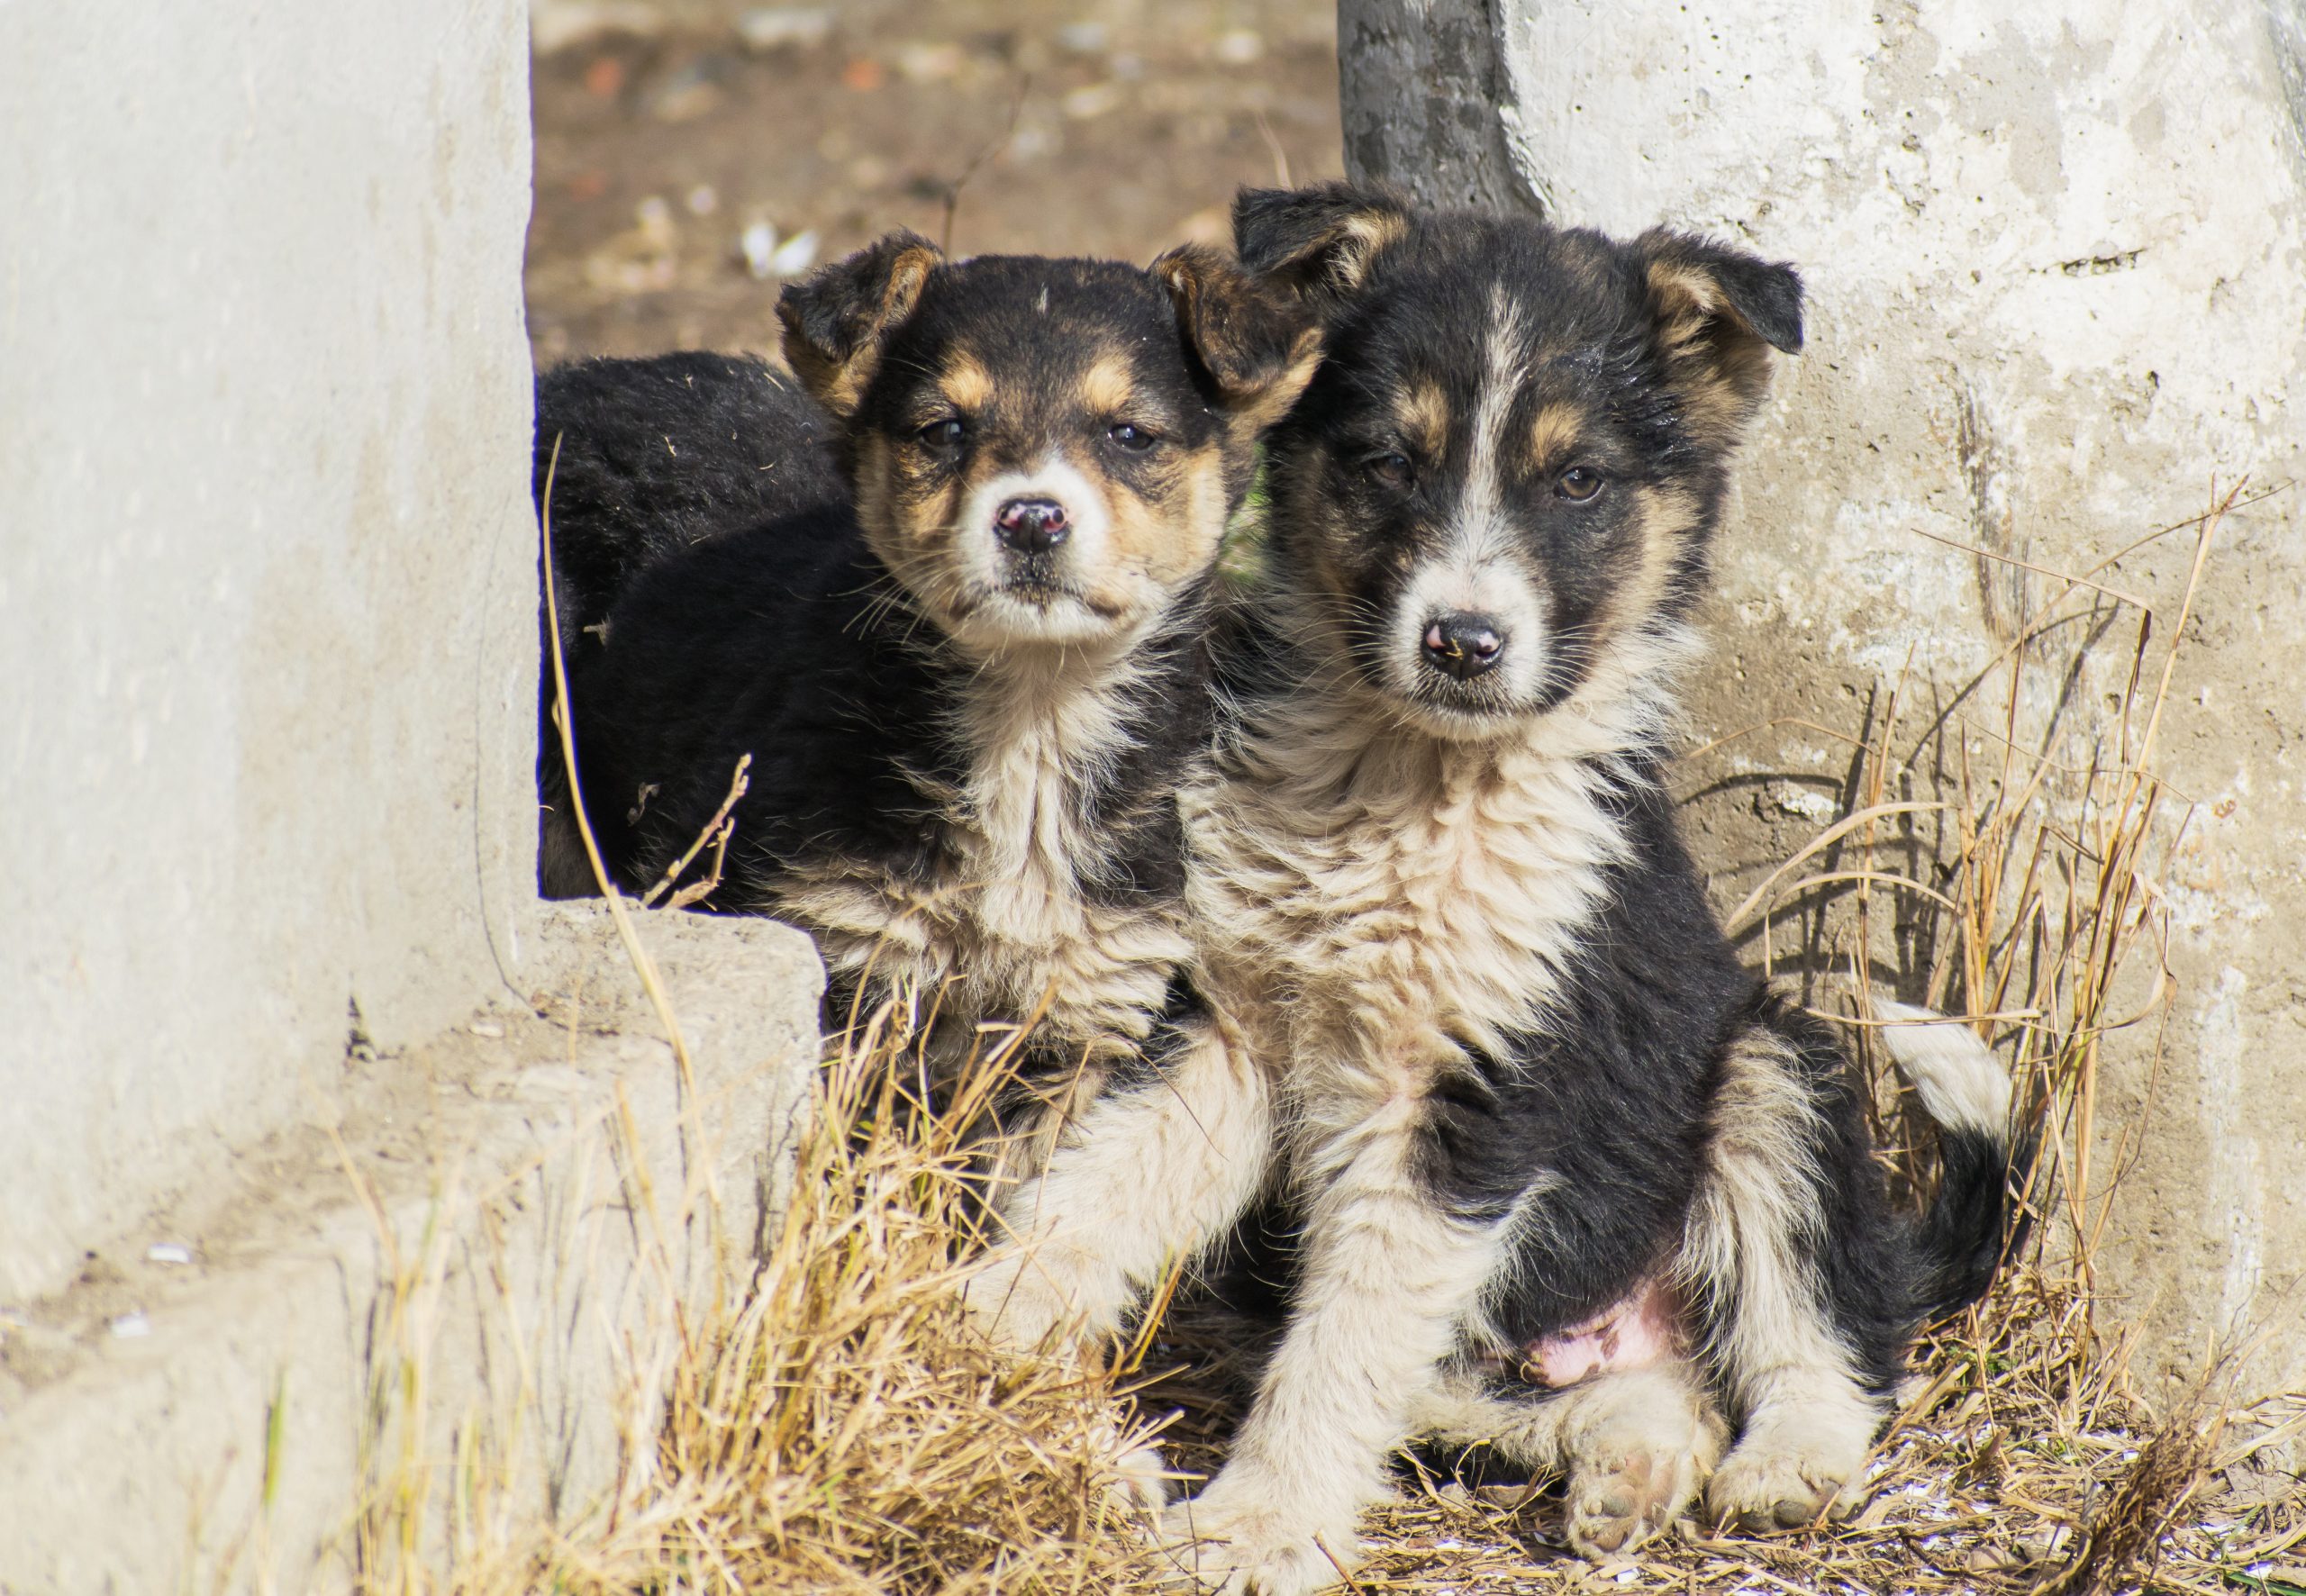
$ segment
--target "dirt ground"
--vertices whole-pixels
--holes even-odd
[[[536,186],[525,283],[531,335],[540,365],[589,354],[637,354],[679,347],[774,349],[773,303],[780,281],[902,225],[964,253],[1021,251],[1105,255],[1143,262],[1178,240],[1225,237],[1225,208],[1235,187],[1340,173],[1333,5],[1321,0],[953,0],[930,5],[865,0],[803,6],[537,0],[535,80]]]

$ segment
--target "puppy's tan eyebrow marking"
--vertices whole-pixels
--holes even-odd
[[[1394,414],[1406,440],[1430,458],[1438,458],[1446,451],[1450,420],[1447,398],[1437,383],[1422,378],[1414,380],[1395,397]]]
[[[1128,405],[1135,391],[1134,373],[1127,358],[1112,354],[1102,355],[1091,364],[1082,377],[1081,393],[1084,404],[1094,413],[1109,415],[1118,413]]]
[[[1541,407],[1530,429],[1529,446],[1534,464],[1540,471],[1566,465],[1577,447],[1585,419],[1583,410],[1574,404],[1556,400]]]
[[[981,409],[992,400],[994,390],[993,379],[984,365],[967,350],[957,350],[939,376],[939,386],[945,398],[957,409],[967,412]]]

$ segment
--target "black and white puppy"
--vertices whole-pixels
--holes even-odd
[[[703,355],[593,364],[540,385],[539,487],[557,448],[550,508],[582,790],[610,868],[624,891],[642,892],[681,859],[723,803],[740,757],[751,766],[711,911],[788,917],[814,932],[832,976],[837,1018],[854,996],[910,993],[942,1055],[957,1062],[1040,1012],[1030,1054],[1057,1071],[1132,1060],[1149,1041],[1182,1047],[1183,865],[1176,789],[1210,735],[1207,602],[1225,522],[1249,486],[1257,431],[1294,398],[1315,358],[1308,317],[1207,250],[1173,252],[1150,271],[1115,263],[1011,257],[947,262],[921,238],[899,233],[786,289],[778,306],[796,385],[757,362]],[[566,839],[548,838],[547,875],[576,887]]]
[[[1098,1104],[1038,1182],[1040,1317],[1118,1318],[1115,1280],[1203,1247],[1262,1191],[1277,1193],[1303,1234],[1285,1329],[1221,1474],[1169,1521],[1211,1585],[1287,1596],[1328,1583],[1355,1558],[1357,1512],[1383,1492],[1388,1455],[1414,1437],[1480,1444],[1570,1478],[1569,1537],[1589,1555],[1625,1550],[1668,1524],[1707,1477],[1714,1512],[1751,1527],[1808,1521],[1860,1468],[1917,1326],[1984,1291],[2002,1243],[2011,1084],[1969,1032],[1904,1009],[1884,1037],[1940,1129],[1944,1186],[1919,1220],[1893,1210],[1873,1156],[1860,1082],[1832,1036],[1739,966],[1677,838],[1660,766],[1733,445],[1764,394],[1771,350],[1799,347],[1801,289],[1793,270],[1670,232],[1624,242],[1530,221],[1416,211],[1386,194],[1340,186],[1243,195],[1235,212],[1243,264],[1302,294],[1325,319],[1326,360],[1269,441],[1269,585],[1231,674],[1239,717],[1188,810],[1200,983],[1228,1045],[1182,1059],[1159,1096]]]

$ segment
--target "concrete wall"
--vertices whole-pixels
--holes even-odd
[[[532,938],[534,531],[527,495],[530,381],[520,279],[530,177],[524,8],[507,0],[413,0],[362,6],[77,0],[70,5],[0,5],[0,1301],[25,1300],[63,1283],[88,1247],[220,1173],[233,1149],[283,1121],[328,1117],[355,1020],[385,1046],[421,1037],[522,979]]]
[[[2065,4],[1722,0],[1666,8],[1530,0],[1342,0],[1340,30],[1348,168],[1439,199],[1522,205],[1625,234],[1665,220],[1799,262],[1811,287],[1810,334],[1750,451],[1722,549],[1714,659],[1693,694],[1701,738],[1784,714],[1853,726],[1864,694],[1914,662],[1916,700],[1943,697],[1985,668],[2050,585],[2010,559],[2072,572],[2206,506],[2213,481],[2294,479],[2306,459],[2306,413],[2290,404],[2306,373],[2306,19],[2298,0],[2070,0]],[[2100,1116],[2102,1171],[2125,1127],[2147,1129],[2100,1259],[2114,1316],[2143,1318],[2161,1355],[2182,1362],[2237,1323],[2271,1328],[2252,1375],[2266,1386],[2306,1379],[2300,1274],[2306,1253],[2306,540],[2294,489],[2234,517],[2225,528],[2181,665],[2159,763],[2195,811],[2171,882],[2176,993],[2150,1114],[2151,1027],[2110,1039]],[[1701,857],[1728,876],[1784,854],[1836,801],[1848,751],[1796,728],[1742,739],[1728,781],[1695,809]],[[2071,705],[2071,748],[2087,750],[2129,660],[2117,630]],[[2119,585],[2174,598],[2193,546],[2181,536],[2121,565]],[[2008,557],[1979,558],[1920,534]]]

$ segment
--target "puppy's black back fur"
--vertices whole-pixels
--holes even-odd
[[[549,478],[555,536],[553,574],[564,648],[575,658],[619,596],[642,570],[712,538],[845,497],[828,439],[828,418],[792,378],[752,357],[685,350],[638,359],[592,359],[543,371],[537,378],[533,492],[543,506]]]

